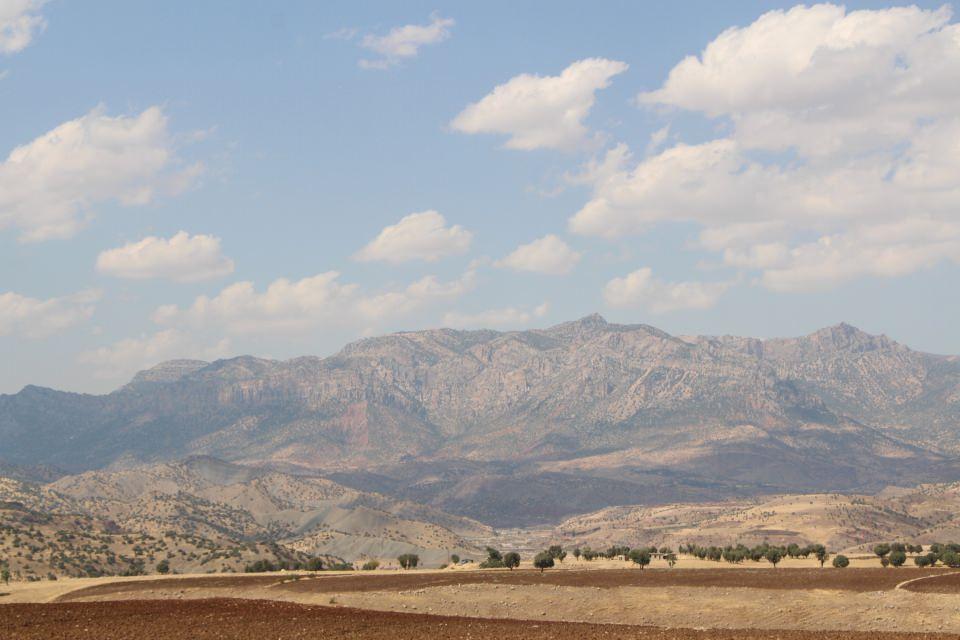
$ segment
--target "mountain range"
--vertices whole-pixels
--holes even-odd
[[[917,352],[886,337],[871,335],[843,323],[799,338],[760,339],[725,336],[674,336],[648,325],[614,325],[595,315],[546,329],[510,332],[435,330],[400,333],[357,341],[331,357],[302,357],[280,362],[246,356],[212,362],[185,360],[166,362],[136,375],[130,383],[106,395],[75,394],[32,386],[0,398],[0,459],[23,468],[74,474],[106,469],[112,472],[196,456],[209,456],[297,476],[317,476],[359,492],[374,493],[501,527],[556,522],[566,517],[612,506],[717,500],[787,492],[875,492],[889,486],[960,480],[960,358]]]

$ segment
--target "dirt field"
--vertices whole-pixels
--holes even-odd
[[[863,638],[912,637],[887,633],[949,633],[960,638],[960,572],[948,569],[914,570],[875,567],[866,569],[761,568],[556,570],[540,573],[534,570],[369,572],[298,575],[291,574],[183,576],[85,580],[51,582],[45,589],[23,585],[0,603],[0,639],[15,624],[30,624],[12,637],[89,638],[137,637],[150,638],[246,638],[241,634],[214,635],[197,621],[199,632],[190,630],[191,620],[236,625],[237,629],[259,629],[258,616],[265,611],[310,621],[302,635],[294,626],[278,628],[283,634],[263,637],[381,638],[428,637],[510,638],[514,637],[683,638],[823,638],[858,637],[851,632],[864,632]],[[123,636],[126,621],[153,606],[166,622],[148,635]],[[319,628],[333,635],[311,635]],[[65,624],[59,636],[49,631]],[[101,633],[100,624],[109,626],[110,634]],[[56,603],[21,607],[21,603]],[[382,622],[368,627],[368,619]],[[117,623],[103,621],[116,615]],[[568,636],[566,629],[580,630]]]
[[[446,640],[450,639],[545,640],[603,639],[609,640],[932,640],[938,636],[929,634],[784,631],[667,629],[575,623],[553,623],[507,620],[491,620],[362,611],[352,609],[310,606],[275,601],[214,599],[186,601],[131,601],[119,603],[14,604],[0,606],[0,640],[73,640],[79,638],[106,640],[207,640],[228,638],[238,640],[288,640],[310,638],[335,638],[339,640]]]
[[[623,587],[657,588],[676,587],[751,588],[769,590],[798,590],[821,589],[861,592],[887,591],[904,581],[918,577],[917,573],[880,568],[851,570],[819,569],[722,569],[667,570],[640,570],[630,569],[594,571],[557,571],[541,573],[535,570],[411,573],[359,573],[333,576],[323,575],[293,579],[288,576],[256,576],[242,575],[181,578],[174,582],[178,591],[203,590],[232,590],[265,587],[285,592],[314,594],[389,591],[468,585],[547,586],[611,589]],[[160,586],[155,579],[97,585],[77,590],[59,598],[63,601],[119,595],[134,597],[145,592],[156,592]],[[941,584],[940,590],[917,588],[911,590],[941,593],[954,593],[960,591],[960,579]],[[933,578],[951,570],[929,569],[923,576]]]

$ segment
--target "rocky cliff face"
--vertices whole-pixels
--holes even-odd
[[[379,483],[446,507],[490,502],[487,493],[513,491],[516,478],[527,478],[526,486],[568,487],[572,479],[590,476],[591,495],[608,495],[606,503],[618,503],[621,493],[691,493],[757,488],[824,489],[871,488],[889,483],[955,479],[953,455],[960,450],[960,359],[915,352],[883,336],[872,336],[844,324],[800,338],[761,340],[731,337],[676,337],[647,325],[614,325],[594,316],[543,330],[514,332],[431,330],[360,340],[330,358],[304,357],[282,362],[243,357],[209,363],[179,360],[142,373],[122,389],[105,396],[88,396],[28,387],[16,395],[0,396],[0,457],[22,464],[52,464],[76,472],[129,460],[154,461],[204,453],[235,461],[324,470],[359,483]],[[479,464],[484,470],[459,475],[449,462]],[[433,468],[453,475],[431,480]]]

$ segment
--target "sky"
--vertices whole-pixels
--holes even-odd
[[[173,2],[0,0],[0,394],[32,384],[95,394],[115,390],[139,370],[172,358],[213,359],[245,354],[274,358],[333,354],[349,341],[393,331],[442,327],[510,330],[548,326],[597,312],[613,322],[650,324],[675,334],[727,334],[766,337],[800,335],[844,321],[925,351],[960,355],[960,27],[949,5],[863,3],[806,6],[769,2],[363,2]]]

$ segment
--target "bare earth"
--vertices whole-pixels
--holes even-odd
[[[297,576],[288,574],[188,576],[60,581],[39,588],[32,585],[11,586],[0,603],[0,639],[11,638],[158,638],[291,638],[614,638],[748,638],[891,638],[957,637],[960,632],[960,571],[883,568],[837,569],[827,568],[593,569],[558,569],[541,574],[535,570],[374,572]]]

